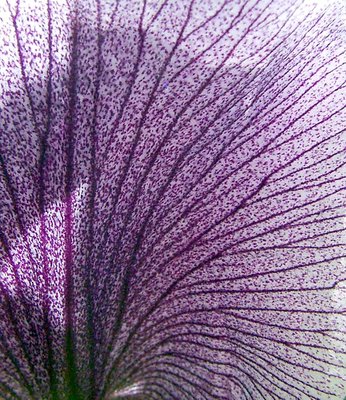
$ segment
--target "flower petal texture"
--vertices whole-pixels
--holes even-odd
[[[346,354],[345,181],[346,71],[345,4],[336,1],[254,0],[7,0],[0,3],[0,396],[3,400],[99,400],[103,399],[204,400],[342,400],[346,394]]]

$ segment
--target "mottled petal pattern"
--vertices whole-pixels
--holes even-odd
[[[0,396],[3,400],[99,400],[104,399],[191,400],[342,400],[346,394],[346,293],[345,184],[346,68],[345,5],[343,1],[247,0],[3,0],[0,5]]]

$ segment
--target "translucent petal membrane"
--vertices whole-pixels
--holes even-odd
[[[280,0],[79,0],[10,0],[0,2],[0,32],[0,398],[6,400],[99,400],[103,399],[182,400],[342,400],[346,393],[346,313],[345,226],[345,137],[346,73],[345,4],[336,2]]]

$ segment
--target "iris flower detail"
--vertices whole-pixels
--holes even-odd
[[[346,394],[345,139],[346,115],[345,1],[295,0],[1,0],[0,9],[0,400],[343,400]]]

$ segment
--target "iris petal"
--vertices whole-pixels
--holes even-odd
[[[345,157],[345,67],[344,4],[336,3],[266,0],[100,1],[11,1],[1,3],[0,157],[0,397],[4,399],[142,399],[313,400],[342,399],[346,392],[344,222]]]

